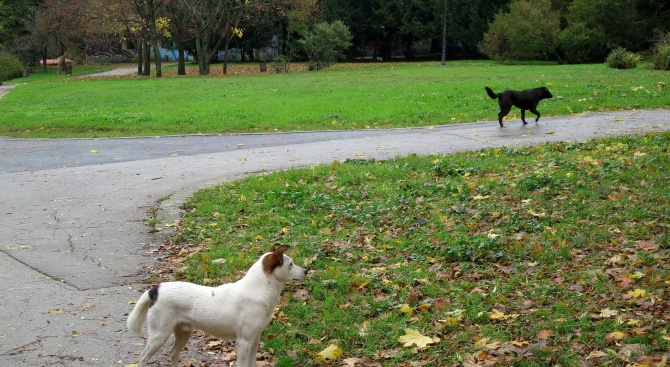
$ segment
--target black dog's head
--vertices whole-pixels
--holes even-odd
[[[552,98],[553,96],[549,90],[549,89],[545,87],[540,87],[542,88],[538,88],[538,90],[542,99]]]

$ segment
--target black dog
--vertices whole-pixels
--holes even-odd
[[[499,99],[500,112],[498,114],[498,118],[500,126],[503,127],[503,119],[510,111],[513,105],[521,109],[521,118],[524,125],[528,123],[525,120],[525,111],[529,110],[537,116],[536,122],[540,119],[540,114],[536,109],[539,102],[543,99],[552,98],[553,96],[549,90],[545,87],[536,88],[522,91],[507,90],[501,93],[495,93],[488,87],[484,87],[491,99]]]

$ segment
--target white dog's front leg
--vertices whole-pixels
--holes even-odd
[[[237,367],[256,367],[256,355],[260,339],[260,335],[259,337],[251,340],[245,338],[245,339],[240,338],[236,340]]]

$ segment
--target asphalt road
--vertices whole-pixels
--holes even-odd
[[[130,335],[125,328],[126,316],[140,293],[149,268],[161,266],[155,256],[146,252],[149,245],[162,243],[179,217],[179,205],[196,190],[254,173],[354,159],[384,159],[410,154],[439,154],[490,147],[530,145],[548,141],[578,141],[614,135],[639,134],[651,131],[670,130],[670,110],[655,110],[592,114],[542,119],[524,126],[518,121],[508,121],[502,129],[494,122],[441,126],[435,128],[301,133],[158,137],[115,139],[16,139],[0,137],[0,285],[0,366],[123,366],[136,362],[143,340]],[[149,212],[160,201],[159,232],[153,233],[145,223]],[[167,366],[167,357],[159,353],[160,365]]]

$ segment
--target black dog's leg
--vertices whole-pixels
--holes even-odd
[[[500,127],[504,127],[502,122],[504,117],[511,111],[511,105],[509,105],[509,106],[504,103],[502,99],[499,102],[500,111],[498,114],[498,118],[500,126]]]
[[[521,109],[521,118],[524,125],[528,124],[527,123],[525,120],[525,111],[526,111],[525,109]]]
[[[535,109],[530,109],[531,112],[537,116],[535,122],[539,122],[538,121],[540,117],[540,113]]]

